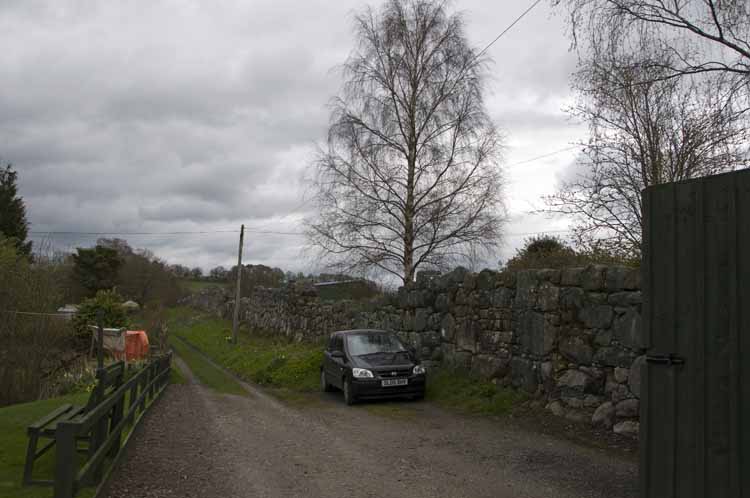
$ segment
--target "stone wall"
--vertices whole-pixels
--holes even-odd
[[[547,409],[570,420],[601,425],[625,434],[637,435],[640,386],[640,366],[644,360],[640,339],[641,299],[639,269],[596,265],[587,267],[559,270],[529,270],[511,274],[485,270],[476,274],[460,268],[443,275],[421,272],[415,284],[399,289],[397,296],[366,302],[341,301],[328,303],[319,299],[314,289],[296,283],[281,289],[257,289],[250,298],[242,299],[241,316],[251,326],[283,334],[296,340],[318,340],[335,330],[370,327],[390,329],[416,348],[427,366],[439,363],[464,368],[502,385],[520,389],[543,400]]]

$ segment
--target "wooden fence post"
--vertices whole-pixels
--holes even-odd
[[[55,433],[56,445],[56,455],[54,487],[54,498],[73,498],[76,487],[75,481],[77,470],[76,433],[76,424],[68,422],[61,422],[57,424]]]

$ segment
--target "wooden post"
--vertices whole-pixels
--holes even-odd
[[[101,310],[97,314],[97,333],[98,337],[97,356],[97,369],[99,370],[103,369],[103,324],[102,326],[103,318],[103,314]]]
[[[239,313],[241,293],[242,258],[244,234],[244,224],[242,224],[241,228],[238,253],[238,258],[236,282],[236,288],[233,315],[232,340],[232,344],[237,344],[237,336],[239,321]]]
[[[76,443],[75,439],[76,433],[76,424],[68,422],[59,422],[56,427],[55,435],[56,443],[55,473],[54,486],[54,498],[73,498],[76,490],[76,481],[77,464]]]

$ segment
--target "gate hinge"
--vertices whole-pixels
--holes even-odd
[[[668,355],[647,355],[645,360],[649,363],[670,366],[681,365],[685,365],[685,359],[672,353]]]

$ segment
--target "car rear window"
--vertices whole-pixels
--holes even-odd
[[[363,333],[359,334],[346,335],[347,347],[350,355],[354,356],[358,356],[376,353],[390,353],[407,351],[401,342],[393,335],[382,333]]]

